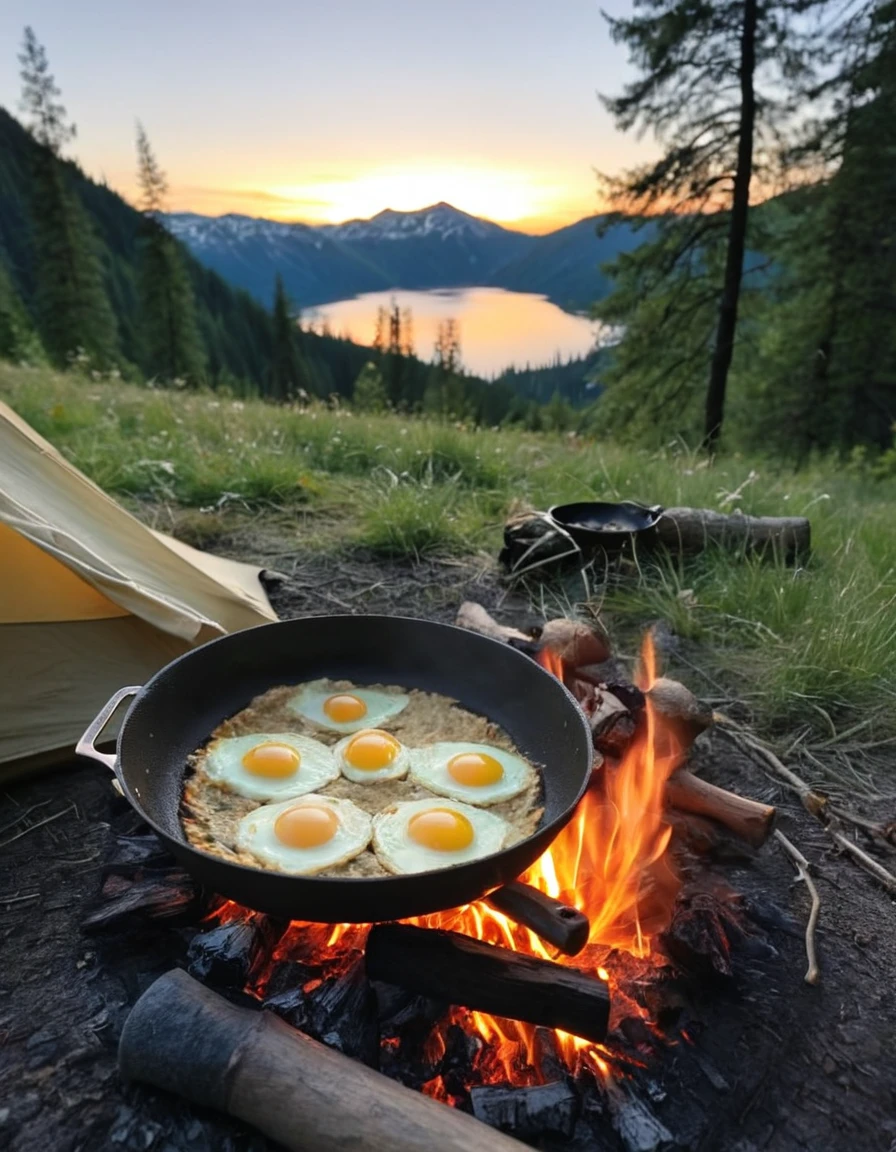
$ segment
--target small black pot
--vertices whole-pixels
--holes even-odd
[[[655,542],[655,527],[665,510],[659,505],[649,507],[628,501],[616,503],[585,501],[550,507],[548,514],[556,526],[568,534],[585,554],[603,552],[609,556],[616,556],[624,551],[651,545]]]

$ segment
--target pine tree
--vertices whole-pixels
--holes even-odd
[[[115,362],[118,350],[116,325],[90,226],[61,158],[62,148],[75,136],[75,128],[67,122],[65,109],[57,98],[60,94],[49,68],[45,50],[30,27],[25,30],[23,49],[19,57],[23,85],[22,108],[28,118],[28,129],[41,146],[34,154],[31,209],[36,260],[36,311],[43,344],[57,365],[64,366],[78,351],[84,351],[94,366],[107,367]]]
[[[641,403],[661,436],[671,430],[665,421],[672,412],[694,431],[695,383],[706,372],[702,426],[704,442],[712,449],[717,444],[723,424],[727,380],[734,348],[744,266],[751,185],[756,174],[767,181],[780,172],[780,139],[794,111],[787,99],[795,78],[806,71],[805,44],[789,21],[795,6],[807,8],[813,0],[719,0],[636,0],[631,18],[609,20],[613,39],[626,45],[640,74],[619,97],[605,101],[621,129],[653,132],[665,148],[660,159],[608,183],[614,204],[646,215],[659,213],[653,241],[616,263],[617,291],[597,308],[598,315],[627,329],[607,377],[607,407],[619,417]],[[622,388],[629,394],[617,406]]]
[[[1,258],[0,260],[0,358],[18,363],[26,362],[33,363],[43,360],[43,353],[40,343],[25,309],[15,290],[12,280]]]
[[[299,350],[297,325],[280,274],[276,276],[273,317],[273,343],[271,369],[271,398],[282,402],[289,400],[302,393],[311,394],[313,390],[307,366]]]
[[[197,322],[195,299],[178,246],[160,221],[167,191],[167,180],[157,161],[143,126],[137,122],[138,179],[142,192],[140,206],[143,216],[139,246],[139,275],[141,365],[146,375],[168,383],[178,381],[197,387],[203,380],[205,373],[205,356]]]
[[[380,371],[373,362],[367,362],[361,370],[355,382],[353,390],[353,404],[357,410],[372,413],[381,413],[387,410],[388,402],[385,386]]]
[[[745,383],[758,414],[752,429],[753,439],[800,458],[815,449],[846,449],[857,442],[884,448],[890,441],[896,409],[896,224],[892,207],[896,200],[896,63],[896,5],[891,0],[866,7],[832,29],[832,40],[840,68],[824,80],[829,114],[811,127],[800,146],[801,157],[815,171],[826,169],[827,179],[782,210],[779,258],[782,270],[757,321],[761,334]]]

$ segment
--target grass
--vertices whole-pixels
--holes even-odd
[[[261,511],[304,510],[328,524],[325,547],[363,546],[384,556],[496,554],[507,509],[516,501],[542,508],[574,498],[620,498],[775,515],[810,515],[814,558],[803,570],[711,552],[686,565],[667,562],[644,573],[642,579],[602,592],[601,608],[622,632],[661,617],[694,644],[704,673],[751,704],[761,725],[780,732],[808,726],[815,741],[836,740],[858,723],[863,745],[896,735],[896,538],[892,522],[896,480],[875,481],[867,470],[823,461],[796,473],[766,461],[730,454],[711,465],[677,445],[655,454],[567,436],[467,428],[393,416],[356,415],[346,410],[290,410],[203,393],[175,393],[0,365],[0,395],[103,488],[116,495],[196,509],[196,522],[235,502]]]

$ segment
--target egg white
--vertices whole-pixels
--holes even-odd
[[[410,773],[412,779],[434,793],[482,807],[487,807],[522,794],[536,779],[535,769],[521,757],[497,747],[484,744],[453,742],[441,742],[412,751]],[[466,753],[479,753],[489,755],[498,761],[503,769],[503,777],[494,783],[477,787],[463,784],[454,779],[448,771],[448,763],[454,757]]]
[[[404,778],[408,772],[410,764],[410,751],[395,738],[399,746],[394,760],[384,768],[372,770],[365,770],[352,766],[345,758],[345,752],[349,744],[359,733],[353,733],[340,740],[332,749],[340,771],[345,778],[356,783],[369,784],[379,781]]]
[[[319,741],[290,732],[273,734],[260,733],[237,737],[220,738],[209,744],[203,766],[206,776],[218,786],[247,797],[260,800],[274,800],[299,796],[316,791],[339,777],[339,767],[330,749]],[[288,777],[280,778],[257,775],[246,770],[242,763],[243,756],[256,746],[270,741],[290,746],[299,754],[300,764],[295,773]]]
[[[408,704],[409,696],[396,692],[386,692],[365,688],[353,688],[342,690],[334,690],[325,679],[304,684],[288,703],[290,710],[322,728],[343,733],[354,733],[363,729],[382,727],[384,723],[400,713]],[[359,720],[340,723],[333,720],[323,711],[325,700],[336,695],[350,695],[358,697],[367,705],[367,712]]]
[[[281,872],[299,875],[312,875],[347,862],[360,854],[370,842],[372,821],[368,814],[348,800],[311,794],[254,809],[239,822],[236,841],[239,848]],[[284,844],[277,838],[274,828],[277,819],[286,810],[309,804],[328,807],[336,814],[339,824],[333,838],[324,844],[309,848],[294,848]]]
[[[380,863],[388,871],[395,874],[416,873],[437,870],[490,855],[501,850],[510,830],[510,825],[497,815],[451,800],[426,799],[392,804],[373,818],[373,848]],[[467,848],[457,851],[441,851],[427,848],[411,839],[408,832],[408,823],[416,814],[433,809],[449,809],[460,813],[470,821],[474,831],[474,840]]]

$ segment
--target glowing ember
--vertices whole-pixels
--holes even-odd
[[[522,880],[585,912],[592,924],[588,947],[574,959],[554,955],[537,936],[486,905],[477,904],[408,921],[419,925],[461,932],[504,947],[569,964],[611,983],[614,1022],[625,1016],[645,1016],[644,1010],[624,993],[613,978],[611,951],[628,953],[634,967],[651,968],[652,941],[669,923],[680,883],[666,854],[672,831],[663,819],[665,782],[680,763],[684,751],[647,698],[645,722],[622,759],[595,772],[591,785],[571,821]],[[541,1075],[536,1031],[531,1025],[454,1008],[442,1027],[456,1024],[483,1041],[474,1065],[479,1082],[540,1083]],[[314,958],[332,961],[339,954],[362,950],[368,929],[366,925],[327,925],[294,923],[276,948],[269,971],[277,961]],[[586,1068],[603,1081],[609,1076],[613,1055],[604,1047],[557,1030],[554,1034],[557,1053],[573,1072]],[[655,654],[650,636],[646,637],[636,683],[647,690],[657,677]],[[425,1057],[435,1067],[446,1051],[444,1032],[434,1031],[426,1045]],[[541,651],[538,662],[559,679],[564,679],[564,664],[554,652]],[[453,1102],[439,1074],[423,1086],[427,1094]],[[233,904],[217,911],[217,919],[229,919]],[[252,991],[263,993],[263,979]]]

